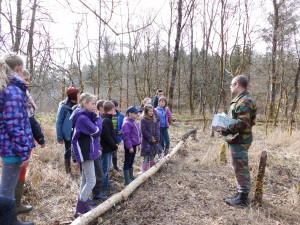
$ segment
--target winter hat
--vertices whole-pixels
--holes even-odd
[[[80,90],[74,87],[69,87],[67,90],[66,95],[67,93],[67,96],[70,100],[77,101],[77,96],[80,91],[78,91]]]

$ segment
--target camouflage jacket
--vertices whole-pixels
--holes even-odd
[[[229,143],[233,144],[244,144],[251,143],[253,139],[252,132],[252,126],[254,126],[255,125],[256,113],[257,110],[255,101],[251,95],[247,92],[243,92],[233,99],[232,100],[230,105],[229,114],[230,117],[236,121],[232,124],[227,127],[222,133],[224,135],[233,134],[233,135],[238,133],[240,134]]]

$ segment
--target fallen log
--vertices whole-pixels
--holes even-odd
[[[85,225],[91,222],[99,217],[119,202],[127,200],[129,196],[133,193],[133,191],[158,171],[160,167],[170,160],[177,152],[187,139],[190,136],[195,137],[197,130],[195,129],[191,129],[184,134],[179,142],[172,150],[169,154],[164,157],[152,167],[144,173],[139,176],[128,185],[120,192],[114,195],[99,205],[95,208],[79,217],[73,221],[71,225]]]

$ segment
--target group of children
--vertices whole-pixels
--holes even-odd
[[[170,143],[168,128],[172,118],[171,113],[167,106],[167,101],[162,95],[158,100],[158,106],[154,108],[149,97],[144,99],[140,109],[134,106],[129,107],[126,111],[126,117],[117,109],[118,101],[97,101],[96,97],[88,93],[79,94],[79,89],[72,87],[67,89],[67,99],[60,104],[57,116],[56,129],[58,142],[65,145],[65,164],[67,173],[71,173],[71,160],[73,152],[74,167],[80,168],[81,174],[80,192],[78,198],[75,215],[76,217],[89,211],[93,202],[88,197],[93,192],[93,200],[106,200],[110,192],[111,182],[109,178],[109,173],[111,161],[113,162],[113,168],[119,171],[121,170],[117,164],[117,151],[123,139],[124,145],[124,184],[128,185],[134,179],[133,168],[134,159],[137,151],[141,151],[143,158],[142,173],[155,164],[154,158],[157,154],[160,158],[164,149],[164,154],[168,154]],[[26,169],[29,163],[31,151],[35,146],[34,139],[41,147],[45,147],[45,140],[40,126],[34,116],[36,106],[27,88],[30,78],[29,72],[24,69],[22,58],[15,54],[7,54],[4,59],[0,59],[0,140],[0,154],[3,160],[0,188],[0,224],[9,224],[14,223],[28,225],[33,225],[33,222],[22,223],[17,220],[16,213],[27,212],[31,210],[32,206],[20,204],[23,192]],[[142,117],[138,125],[137,120],[142,111]],[[2,217],[1,210],[5,211]]]
[[[146,171],[155,164],[155,155],[161,156],[163,149],[165,155],[168,154],[170,143],[168,128],[172,118],[171,113],[167,106],[167,100],[163,97],[159,98],[158,105],[156,109],[152,106],[150,98],[144,98],[140,109],[134,106],[127,108],[125,118],[121,112],[115,109],[118,105],[117,101],[97,101],[96,97],[87,93],[82,93],[79,98],[78,103],[75,107],[70,118],[73,124],[72,149],[73,151],[74,165],[80,168],[81,174],[80,192],[78,198],[75,214],[75,218],[89,211],[95,202],[89,199],[90,193],[93,193],[93,200],[106,200],[109,194],[111,185],[109,177],[110,163],[114,154],[114,169],[120,170],[117,165],[116,153],[122,140],[124,144],[124,164],[123,168],[124,176],[124,184],[127,185],[134,180],[133,166],[136,153],[140,150],[143,161],[141,173]],[[142,112],[142,116],[138,125],[137,121],[140,112]]]

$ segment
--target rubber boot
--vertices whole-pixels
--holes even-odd
[[[124,185],[128,185],[131,181],[130,179],[130,175],[129,170],[125,170],[123,171],[124,173]]]
[[[82,201],[78,198],[77,204],[76,206],[76,210],[74,216],[76,218],[80,215],[84,214],[89,211],[91,210],[91,208],[87,201],[86,202]]]
[[[21,201],[24,191],[24,181],[18,180],[17,185],[15,191],[15,201],[16,213],[18,214],[23,213],[27,213],[32,210],[33,207],[30,205],[25,205],[21,203]]]
[[[140,172],[137,173],[138,176],[142,174],[148,170],[149,168],[149,164],[148,163],[146,164],[142,164],[142,168]]]
[[[166,148],[164,151],[164,156],[168,155],[169,153],[169,149]]]
[[[154,163],[156,162],[153,161],[149,162],[150,168],[156,164]]]
[[[99,192],[99,193],[94,194],[93,199],[93,200],[98,201],[106,201],[108,198],[103,194]]]
[[[17,215],[15,209],[14,211],[12,221],[10,225],[34,225],[34,222],[21,222],[17,219]]]
[[[130,168],[129,170],[129,174],[131,182],[136,178],[133,174],[133,168]]]
[[[114,156],[113,158],[112,156],[113,168],[118,171],[122,171],[122,169],[118,167],[117,162],[117,156]]]
[[[71,173],[71,160],[69,159],[65,159],[65,161],[64,161],[66,173],[69,174]]]
[[[228,205],[233,206],[235,206],[248,207],[249,205],[248,193],[238,193],[236,197],[226,199],[225,201]]]

